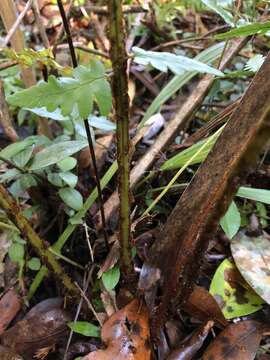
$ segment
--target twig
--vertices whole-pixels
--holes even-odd
[[[33,4],[32,7],[34,14],[35,19],[40,35],[44,46],[47,50],[50,46],[50,45],[44,24],[40,14],[40,11],[39,6],[37,0],[33,0]]]
[[[8,32],[4,41],[4,47],[6,47],[15,33],[21,22],[28,11],[31,7],[33,2],[33,0],[28,0],[28,1],[25,6],[23,10],[17,18],[17,19],[11,28]]]
[[[132,6],[124,5],[122,11],[123,14],[142,13],[147,13],[148,11],[147,9],[141,6],[137,6],[137,5]],[[91,5],[89,6],[85,6],[85,9],[90,12],[93,12],[99,15],[103,15],[107,16],[108,15],[108,11],[106,7],[107,6],[97,6]]]
[[[18,65],[18,63],[15,59],[14,61],[5,62],[0,64],[0,71],[3,70],[4,70],[11,67]]]
[[[16,142],[19,138],[19,137],[16,131],[13,126],[12,122],[10,118],[8,106],[5,99],[5,95],[4,90],[3,83],[0,79],[0,123],[2,126],[5,133],[12,142]]]
[[[28,239],[29,242],[46,265],[53,273],[56,276],[57,280],[61,282],[71,295],[78,297],[78,291],[69,276],[65,273],[60,265],[53,255],[48,249],[46,244],[38,235],[32,227],[26,218],[21,213],[19,205],[13,199],[9,194],[2,184],[0,184],[0,205],[7,214],[11,221],[13,221],[24,237]]]
[[[116,123],[117,127],[116,131],[117,139],[118,180],[119,206],[119,230],[120,256],[120,262],[123,278],[126,283],[130,283],[130,278],[133,273],[130,238],[130,210],[129,175],[129,147],[130,143],[129,136],[129,105],[128,88],[127,65],[127,56],[125,48],[125,31],[122,8],[122,0],[110,0],[108,3],[108,17],[109,37],[111,45],[110,51],[113,71],[112,82],[112,90],[114,101]]]
[[[102,192],[100,182],[99,174],[97,168],[96,158],[89,124],[88,119],[84,119],[84,124],[87,136],[89,148],[92,160],[94,171],[95,176],[96,184],[98,191],[99,205],[102,219],[104,240],[106,245],[107,249],[109,249],[108,236],[107,236],[105,216],[104,212]],[[78,64],[74,47],[68,22],[66,16],[62,0],[57,0],[58,5],[63,24],[67,38],[68,43],[71,57],[73,66],[75,69],[78,65]]]

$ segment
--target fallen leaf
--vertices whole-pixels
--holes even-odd
[[[201,326],[185,341],[176,349],[172,351],[170,355],[168,356],[166,360],[191,360],[198,351],[202,346],[214,324],[214,322],[212,321],[208,321],[207,323],[202,326]]]
[[[0,303],[0,336],[9,324],[15,317],[21,307],[21,302],[15,290],[16,289],[11,289],[1,298]]]
[[[202,359],[203,360],[252,360],[255,358],[257,350],[260,344],[262,337],[262,328],[261,324],[255,321],[250,320],[248,321],[244,321],[227,326],[215,339],[209,346],[205,352]]]
[[[15,353],[11,350],[5,347],[0,345],[0,359],[3,360],[23,360],[23,358],[17,354]]]
[[[214,297],[221,308],[226,319],[229,319],[250,314],[262,308],[263,301],[250,287],[245,281],[233,263],[232,263],[226,258],[219,266],[212,280],[209,292]]]
[[[133,360],[150,360],[151,355],[151,351],[149,339],[150,334],[149,329],[149,318],[146,306],[137,299],[135,299],[124,308],[112,315],[104,325],[101,332],[101,337],[103,341],[108,347],[104,350],[100,350],[90,353],[81,360],[122,360],[126,359]]]
[[[47,300],[44,300],[45,306],[42,303],[37,305],[37,309],[33,308],[27,316],[23,320],[19,321],[12,327],[3,333],[0,339],[2,344],[19,354],[23,356],[32,356],[40,349],[52,346],[59,341],[67,330],[67,321],[71,320],[67,313],[55,302],[51,303]],[[46,311],[46,305],[49,310]]]
[[[186,312],[193,317],[198,319],[202,321],[213,320],[215,321],[215,323],[223,327],[224,327],[228,324],[218,304],[212,295],[204,288],[200,286],[195,286],[192,292],[187,301],[182,308]]]
[[[231,250],[235,263],[241,274],[247,282],[257,294],[269,304],[270,304],[270,244],[269,237],[265,232],[260,236],[253,237],[248,235],[243,232],[239,232],[237,236],[231,241]]]

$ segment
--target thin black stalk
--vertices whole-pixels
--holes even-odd
[[[93,165],[95,178],[98,194],[99,204],[101,216],[103,231],[104,238],[107,249],[109,249],[108,236],[107,237],[106,224],[105,215],[103,203],[103,199],[101,187],[100,183],[100,179],[98,171],[97,166],[96,158],[89,124],[88,119],[84,119],[84,124],[87,136],[88,143],[91,156],[92,163]],[[73,68],[76,68],[78,65],[74,46],[72,38],[68,21],[65,12],[62,0],[57,0],[58,6],[62,20],[64,29],[66,34],[68,44],[70,52]]]

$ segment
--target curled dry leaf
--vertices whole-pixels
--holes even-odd
[[[30,313],[22,320],[18,322],[12,327],[3,333],[1,337],[1,343],[5,346],[26,358],[26,360],[39,350],[39,349],[49,347],[59,342],[67,329],[66,323],[71,319],[66,312],[60,307],[58,302],[49,303],[51,302],[46,299],[45,304],[47,304],[48,310],[46,311],[45,307],[42,303],[37,305],[37,309],[33,308]]]
[[[209,320],[206,324],[200,327],[185,341],[176,349],[172,351],[172,353],[168,356],[167,360],[191,360],[201,347],[202,347],[203,343],[208,335],[214,324],[214,322]]]
[[[224,327],[228,324],[218,304],[212,295],[204,288],[200,286],[195,286],[192,292],[187,301],[183,306],[182,309],[192,316],[202,321],[214,320],[217,325]]]
[[[150,360],[151,355],[151,351],[149,339],[150,334],[149,329],[149,318],[147,308],[142,302],[137,299],[135,299],[125,307],[113,315],[109,319],[104,325],[102,329],[101,336],[103,341],[108,347],[104,350],[99,350],[91,353],[84,357],[83,360],[122,360],[126,359],[133,360]]]
[[[23,358],[22,357],[11,350],[10,349],[0,345],[0,359],[3,360],[23,360]]]
[[[18,295],[15,290],[16,289],[11,289],[1,298],[0,303],[0,336],[9,324],[15,317],[21,307],[21,302]]]
[[[203,360],[241,360],[239,359],[248,360],[252,360],[255,358],[257,350],[260,344],[262,337],[262,328],[261,324],[255,321],[250,320],[248,321],[244,321],[227,326],[217,337],[210,345],[207,349],[203,356]]]
[[[232,239],[231,246],[231,250],[235,263],[241,274],[247,282],[257,294],[269,304],[270,304],[270,246],[269,236],[265,232],[260,236],[253,237],[248,235],[243,232],[239,232],[237,236]]]

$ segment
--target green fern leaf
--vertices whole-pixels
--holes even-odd
[[[28,89],[16,93],[7,97],[7,101],[12,105],[27,108],[39,108],[44,107],[49,111],[54,111],[60,106],[63,116],[70,115],[74,107],[77,106],[79,113],[82,118],[87,118],[92,111],[94,101],[98,105],[101,115],[106,115],[110,112],[112,102],[110,86],[108,82],[105,78],[105,70],[103,66],[100,62],[92,62],[90,68],[84,66],[80,66],[73,70],[73,78],[68,78],[64,77],[58,78],[50,76],[47,83],[43,81]]]

